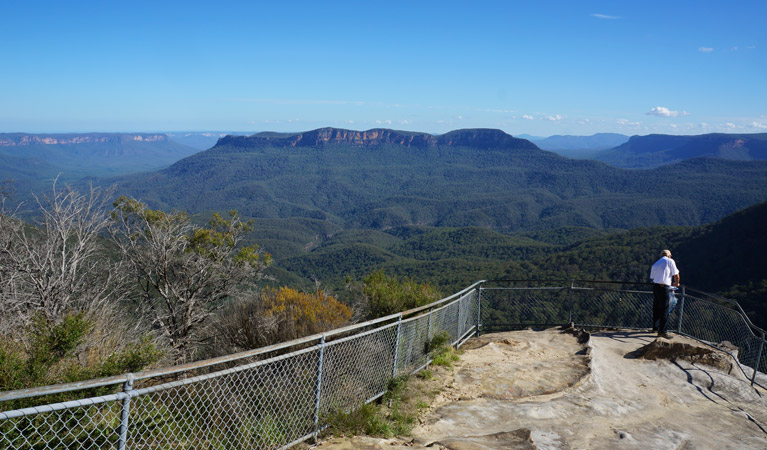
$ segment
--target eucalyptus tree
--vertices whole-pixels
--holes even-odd
[[[135,281],[135,290],[132,297],[140,314],[151,322],[164,338],[173,351],[176,362],[189,361],[203,336],[202,332],[214,314],[226,301],[251,292],[264,269],[270,262],[270,256],[254,245],[244,245],[243,239],[253,229],[252,222],[243,221],[236,211],[231,211],[227,219],[216,213],[205,227],[195,226],[185,212],[166,212],[148,209],[146,205],[133,198],[120,197],[114,204],[112,215],[114,222],[113,235],[124,259],[130,265]]]

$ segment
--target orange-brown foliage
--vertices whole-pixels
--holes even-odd
[[[319,289],[313,293],[305,293],[286,287],[282,287],[278,289],[267,288],[261,293],[264,304],[265,316],[278,316],[285,325],[294,327],[291,337],[299,337],[309,335],[336,328],[348,323],[352,316],[353,310],[333,297],[326,294]]]

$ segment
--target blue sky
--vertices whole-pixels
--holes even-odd
[[[459,128],[499,128],[512,134],[592,134],[597,132],[695,134],[710,132],[767,132],[767,1],[619,1],[327,2],[193,2],[31,1],[7,0],[0,4],[0,132],[164,131],[179,130],[298,131],[330,126],[362,130],[379,127],[440,133]]]

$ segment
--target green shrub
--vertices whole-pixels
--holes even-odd
[[[372,273],[363,279],[363,293],[369,311],[367,316],[371,319],[392,314],[428,304],[440,299],[441,295],[437,289],[428,284],[419,284],[410,278],[400,279],[386,275],[380,270]]]
[[[459,358],[456,352],[450,344],[450,337],[447,331],[443,330],[433,336],[428,345],[429,349],[429,353],[432,359],[432,364],[439,366],[451,367],[454,362],[458,361]]]
[[[6,337],[0,339],[0,390],[10,390],[91,379],[139,371],[161,359],[162,353],[147,336],[137,342],[125,344],[122,348],[114,350],[107,358],[79,358],[78,352],[95,328],[94,321],[88,318],[84,312],[67,314],[60,323],[51,323],[41,313],[35,316],[31,324],[25,331],[25,335],[13,339]],[[25,349],[21,342],[29,342],[29,347]],[[60,396],[59,401],[67,396]]]

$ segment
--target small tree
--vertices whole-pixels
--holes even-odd
[[[396,277],[389,277],[381,270],[373,272],[363,279],[362,298],[359,308],[365,311],[368,319],[372,319],[403,311],[428,304],[439,299],[441,295],[437,289],[428,284],[419,284],[409,277],[401,280]]]
[[[241,244],[246,234],[252,230],[252,222],[243,222],[236,211],[231,211],[227,220],[216,213],[206,228],[192,225],[188,214],[181,212],[168,213],[149,209],[142,203],[129,197],[121,197],[114,203],[115,209],[112,215],[115,225],[113,232],[121,251],[137,278],[137,291],[134,298],[143,317],[148,318],[167,340],[177,362],[187,361],[202,337],[200,332],[216,310],[221,307],[225,299],[234,298],[252,288],[265,267],[270,263],[270,256],[260,251],[257,246],[245,246]]]

